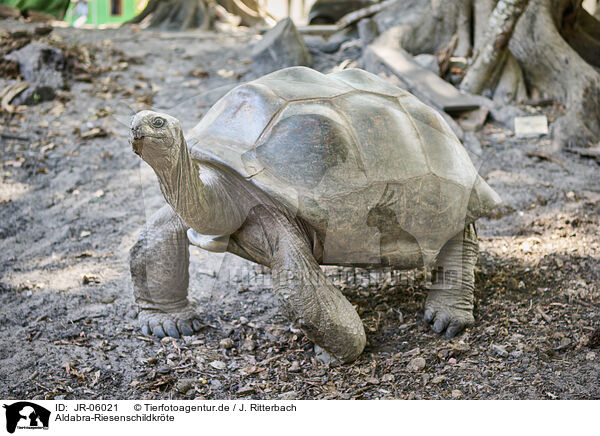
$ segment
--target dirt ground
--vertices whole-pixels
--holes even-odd
[[[351,365],[317,361],[312,344],[280,314],[265,271],[230,254],[218,255],[192,248],[191,293],[205,324],[199,335],[178,340],[149,338],[137,331],[127,253],[148,217],[163,204],[153,171],[133,153],[127,141],[129,117],[137,110],[148,106],[180,118],[186,131],[193,127],[214,101],[234,84],[247,80],[251,68],[247,45],[254,37],[251,33],[221,34],[207,33],[159,34],[128,29],[96,31],[56,29],[46,37],[63,46],[85,48],[91,61],[56,99],[2,116],[0,164],[0,397],[30,399],[322,399],[600,399],[600,207],[599,163],[578,155],[554,149],[550,138],[520,139],[498,124],[487,123],[478,135],[481,142],[480,172],[508,204],[491,217],[477,222],[482,251],[477,269],[476,324],[455,340],[447,340],[430,331],[422,320],[427,271],[395,272],[328,268],[351,302],[357,306],[366,328],[369,342],[362,356]],[[355,44],[348,44],[333,56],[313,51],[316,67],[323,72],[361,53]],[[560,107],[526,107],[533,113],[546,113],[552,120]],[[33,28],[19,22],[2,21],[1,29]],[[0,90],[10,82],[0,77]]]

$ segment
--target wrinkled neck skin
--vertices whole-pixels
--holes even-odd
[[[185,222],[189,226],[193,228],[197,231],[202,231],[206,223],[206,219],[201,219],[206,215],[205,202],[202,195],[203,185],[197,169],[192,161],[187,145],[182,133],[180,132],[178,143],[178,151],[175,164],[161,166],[157,165],[153,167],[158,178],[161,191],[166,201]]]

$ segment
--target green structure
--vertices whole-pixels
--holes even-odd
[[[108,24],[119,24],[129,20],[136,16],[143,9],[148,0],[87,0],[88,9],[87,20],[84,24],[96,26]],[[77,2],[72,1],[66,13],[65,20],[71,24],[78,18],[76,11]]]
[[[0,0],[0,4],[4,4],[18,9],[23,12],[23,11],[32,10],[45,13],[53,16],[59,19],[63,18],[69,4],[69,0]]]

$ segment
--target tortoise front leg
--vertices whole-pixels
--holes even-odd
[[[272,266],[273,285],[282,307],[288,318],[304,332],[308,338],[334,356],[345,362],[350,362],[356,359],[364,349],[366,339],[363,325],[355,309],[339,290],[323,272],[313,256],[308,243],[287,233],[280,240],[280,249]]]
[[[345,362],[352,362],[362,353],[366,340],[363,324],[355,309],[340,291],[324,273],[314,256],[307,237],[295,223],[279,220],[277,231],[277,240],[271,264],[274,288],[283,309],[289,318],[306,334],[308,338],[334,356]]]
[[[151,217],[130,252],[130,269],[133,283],[134,299],[139,309],[138,322],[144,334],[153,334],[159,337],[170,336],[177,338],[181,335],[191,335],[201,327],[197,314],[188,301],[189,261],[187,226],[170,206],[166,205]]]
[[[439,333],[445,330],[446,337],[451,338],[468,326],[474,323],[473,311],[474,289],[474,267],[477,261],[478,249],[478,242],[474,224],[470,224],[462,232],[446,243],[438,257],[434,271],[433,284],[430,289],[425,305],[424,318],[426,322],[431,323],[433,330]]]
[[[238,255],[270,267],[272,271],[273,286],[283,310],[290,320],[306,334],[309,339],[340,360],[347,362],[355,360],[364,349],[366,338],[362,322],[355,309],[324,273],[314,257],[309,239],[295,218],[283,211],[272,207],[260,205],[253,208],[250,212],[244,225],[240,230],[232,235],[228,250]]]

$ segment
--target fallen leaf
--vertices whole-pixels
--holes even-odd
[[[224,362],[220,361],[217,360],[217,361],[210,362],[209,365],[216,369],[220,370],[224,370],[226,368],[226,364]]]

